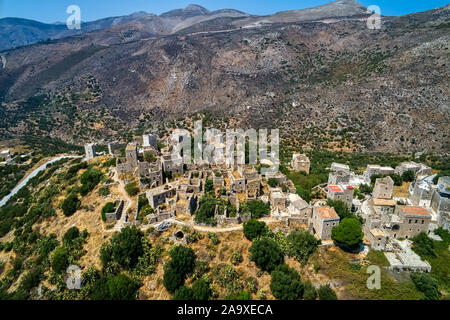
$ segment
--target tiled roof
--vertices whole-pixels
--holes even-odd
[[[339,217],[334,208],[328,207],[318,207],[313,209],[320,215],[322,219],[326,220],[333,219],[339,219]]]
[[[431,215],[428,211],[428,210],[422,207],[414,206],[400,206],[399,208],[405,215],[410,216],[418,216],[431,217]]]

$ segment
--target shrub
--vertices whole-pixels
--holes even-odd
[[[283,263],[284,257],[282,252],[278,245],[274,240],[267,238],[262,238],[255,241],[249,249],[251,254],[250,259],[255,262],[257,266],[261,269],[265,271],[272,271],[279,265]]]
[[[180,273],[175,269],[170,266],[170,264],[169,264],[165,266],[165,269],[163,277],[163,283],[168,292],[173,293],[184,284],[184,275]]]
[[[248,301],[248,300],[252,300],[252,297],[250,292],[246,291],[242,291],[237,298],[237,300]]]
[[[133,268],[137,263],[139,258],[143,253],[143,245],[142,241],[143,233],[134,226],[130,227],[129,226],[122,229],[120,233],[113,235],[110,241],[110,245],[103,245],[100,251],[101,260],[105,268],[109,262],[114,261],[124,268],[129,269]]]
[[[62,209],[65,216],[70,216],[74,214],[79,208],[81,206],[81,202],[80,201],[75,193],[71,193],[63,202],[61,206]]]
[[[110,192],[108,187],[104,187],[100,188],[98,192],[100,196],[107,196],[111,193]]]
[[[21,280],[20,285],[21,289],[22,289],[28,292],[31,289],[38,286],[41,280],[42,276],[42,271],[38,268],[27,273]]]
[[[243,260],[241,252],[238,250],[234,251],[233,251],[231,255],[231,261],[233,265],[236,265],[240,264]]]
[[[212,232],[208,232],[208,237],[211,241],[213,245],[217,245],[221,242],[220,241],[218,238],[216,233]]]
[[[110,202],[107,202],[103,207],[101,212],[101,216],[103,221],[106,222],[106,214],[109,213],[114,212],[115,208],[115,207],[114,203]]]
[[[414,181],[415,177],[415,175],[414,171],[410,170],[407,170],[409,171],[405,171],[402,175],[401,178],[406,182],[410,182]]]
[[[69,228],[64,235],[62,239],[63,243],[69,245],[70,245],[74,242],[73,241],[80,237],[80,233],[78,228],[74,226],[74,227]]]
[[[172,298],[174,300],[193,300],[193,290],[185,285],[183,285],[175,291],[175,293]]]
[[[434,248],[434,244],[433,240],[426,235],[427,234],[423,232],[418,235],[412,239],[413,243],[413,247],[412,248],[418,255],[423,256],[432,257],[436,257],[436,254]]]
[[[256,219],[251,219],[244,224],[244,233],[245,237],[251,241],[252,241],[257,238],[267,235],[268,231],[268,230],[267,226],[265,222],[254,220]]]
[[[55,249],[55,250],[52,257],[52,270],[58,274],[61,274],[66,271],[69,265],[69,254],[67,250],[64,246],[62,246]]]
[[[322,287],[321,285],[317,292],[320,300],[337,300],[337,296],[333,289],[328,285],[323,285]]]
[[[426,300],[436,300],[439,298],[440,294],[438,287],[438,281],[429,274],[423,273],[412,273],[410,277],[413,282],[418,290],[424,294]]]
[[[100,171],[96,169],[91,168],[82,174],[80,182],[81,181],[82,185],[80,189],[80,195],[85,196],[97,186],[103,177],[103,173]]]
[[[311,281],[310,282],[309,280],[304,283],[304,287],[303,298],[305,300],[316,300],[317,296],[317,292]]]
[[[169,263],[170,267],[174,269],[181,274],[184,275],[193,271],[195,264],[195,256],[194,252],[191,248],[183,246],[176,246],[170,250],[170,254],[171,260]]]
[[[136,182],[130,182],[132,183],[128,183],[125,187],[126,192],[130,195],[128,196],[136,196],[140,191],[140,190]]]
[[[296,300],[300,298],[303,294],[304,286],[297,271],[285,264],[284,264],[277,267],[271,274],[271,279],[270,288],[273,294],[277,299],[284,300]]]
[[[310,232],[306,231],[299,230],[297,231],[293,231],[289,234],[287,238],[288,244],[288,252],[290,256],[294,256],[298,261],[306,263],[312,253],[316,250],[318,246],[321,242],[314,237]]]
[[[211,294],[211,290],[209,285],[205,280],[201,279],[199,279],[194,282],[192,286],[193,298],[193,300],[208,300]]]
[[[136,282],[131,279],[127,276],[123,274],[119,274],[119,275],[109,278],[107,282],[109,291],[109,295],[111,300],[134,300],[136,297],[136,293],[139,287]]]
[[[248,201],[242,205],[242,212],[245,213],[250,213],[252,218],[255,219],[259,219],[268,215],[270,210],[270,204],[268,203],[264,203],[263,201],[259,200],[252,200]]]
[[[269,178],[268,181],[269,186],[273,188],[278,186],[278,180],[274,178]]]
[[[207,179],[205,183],[205,192],[208,192],[213,190],[213,180],[211,179]]]
[[[196,212],[195,215],[195,222],[198,223],[202,223],[210,225],[216,225],[216,222],[214,216],[217,202],[215,199],[207,197],[203,197],[199,202],[199,207]]]

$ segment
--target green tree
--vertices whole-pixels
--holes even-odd
[[[55,249],[52,256],[52,270],[58,274],[61,274],[66,271],[69,265],[69,254],[67,250],[64,246],[62,246]]]
[[[250,213],[252,218],[255,219],[259,219],[268,215],[270,210],[270,204],[268,203],[264,203],[263,201],[259,200],[250,200],[243,204],[241,208],[242,209],[242,213]]]
[[[317,292],[311,281],[310,282],[309,280],[304,283],[304,287],[303,298],[305,300],[316,300],[317,296]]]
[[[72,243],[80,237],[80,233],[78,228],[74,226],[74,227],[69,228],[64,235],[62,239],[63,243],[68,246],[72,245]]]
[[[164,269],[163,282],[164,285],[168,292],[173,293],[184,284],[184,275],[180,273],[169,264],[166,264]]]
[[[294,256],[299,262],[306,263],[311,255],[317,248],[321,241],[317,239],[308,231],[299,230],[297,231],[291,231],[287,238],[288,244],[288,252],[290,256]]]
[[[268,234],[268,228],[265,222],[254,220],[256,219],[251,219],[244,223],[244,227],[243,228],[245,237],[251,241],[255,239],[259,238]]]
[[[80,189],[80,194],[83,196],[87,195],[90,191],[91,191],[99,184],[103,177],[103,173],[96,169],[90,168],[85,172],[83,174],[80,180],[82,184],[81,188]]]
[[[170,267],[172,268],[181,274],[184,275],[193,271],[195,264],[195,256],[194,252],[191,248],[183,246],[176,246],[170,250],[170,258],[171,256]]]
[[[63,202],[61,206],[62,209],[65,216],[70,216],[74,214],[78,209],[81,205],[81,203],[76,194],[75,193],[71,193]]]
[[[363,234],[361,224],[357,219],[353,218],[344,218],[338,226],[332,229],[332,239],[338,244],[347,247],[351,250],[358,248],[362,243],[363,238]]]
[[[213,180],[211,179],[207,179],[205,183],[205,191],[206,193],[213,190],[214,184],[213,185]]]
[[[140,190],[136,182],[130,182],[132,183],[128,183],[125,187],[126,192],[130,195],[128,196],[136,196],[140,191]]]
[[[262,238],[254,241],[252,246],[249,248],[250,254],[251,252],[250,259],[255,262],[258,267],[263,270],[271,272],[279,265],[283,263],[284,259],[283,253],[276,242],[269,238]]]
[[[407,182],[411,182],[414,181],[415,177],[415,175],[414,171],[410,170],[408,170],[404,172],[401,177],[402,177],[403,181]]]
[[[199,207],[197,210],[195,214],[195,219],[194,219],[196,223],[202,223],[210,225],[216,225],[216,222],[214,217],[216,205],[217,205],[217,201],[215,199],[208,197],[202,197],[199,202]]]
[[[421,233],[412,239],[413,243],[413,247],[412,248],[418,255],[423,256],[431,257],[435,258],[436,254],[434,248],[434,243],[432,239],[428,237],[426,233],[422,232]]]
[[[192,299],[195,300],[208,300],[211,294],[211,290],[209,285],[205,280],[201,279],[199,279],[194,282],[192,286],[193,295]]]
[[[134,267],[137,263],[139,258],[143,253],[143,245],[142,241],[143,233],[137,228],[133,225],[132,227],[129,226],[122,229],[120,233],[113,235],[110,241],[110,249],[104,249],[104,258],[107,263],[108,259],[108,252],[110,255],[110,260],[115,261],[121,266],[126,269],[130,269]],[[102,256],[102,249],[101,251],[101,258]]]
[[[106,214],[109,213],[113,212],[115,211],[115,207],[114,203],[110,202],[107,202],[103,207],[101,212],[101,216],[103,221],[106,222]]]
[[[123,274],[119,274],[119,275],[109,278],[107,282],[109,291],[109,295],[112,300],[135,300],[137,291],[139,289],[139,285],[134,281],[127,276]]]
[[[439,286],[438,281],[429,274],[425,273],[421,273],[415,272],[417,273],[412,273],[410,276],[417,289],[418,290],[424,294],[426,300],[437,300],[440,296],[441,295],[439,291],[438,286]]]
[[[188,301],[189,300],[193,300],[193,290],[185,285],[183,285],[176,290],[175,293],[172,298],[174,300],[184,300]]]
[[[269,186],[273,188],[278,186],[278,180],[274,178],[269,178],[268,181]]]
[[[337,300],[337,296],[333,289],[327,284],[327,285],[320,286],[320,287],[317,292],[320,300]]]
[[[335,209],[336,213],[338,214],[341,219],[349,218],[353,218],[355,216],[354,215],[350,210],[350,209],[346,203],[340,200],[327,200],[327,205]]]
[[[284,300],[296,300],[300,298],[303,294],[304,286],[298,273],[295,269],[291,268],[288,265],[284,264],[277,267],[271,274],[271,279],[270,288],[273,294],[277,299]]]

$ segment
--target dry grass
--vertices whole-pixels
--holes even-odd
[[[410,182],[406,183],[402,183],[404,184],[401,186],[394,186],[393,195],[393,197],[397,197],[408,198],[409,196],[409,191],[408,191],[411,184]]]

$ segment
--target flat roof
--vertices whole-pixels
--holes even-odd
[[[131,150],[129,151],[134,150],[137,148],[137,145],[134,143],[131,143],[126,146],[126,150]]]
[[[431,217],[431,215],[428,211],[428,210],[422,207],[416,206],[399,206],[399,209],[407,216],[416,216]]]
[[[327,207],[318,207],[314,208],[321,217],[325,220],[331,220],[340,219],[340,218],[334,209],[335,208]]]
[[[383,237],[387,235],[381,230],[376,228],[371,230],[370,229],[371,234],[376,237],[378,236],[378,237],[382,236]]]
[[[394,206],[398,203],[397,202],[396,200],[387,199],[373,198],[373,205],[376,206]]]
[[[232,171],[232,174],[235,179],[240,179],[242,178],[241,174],[237,171]]]

